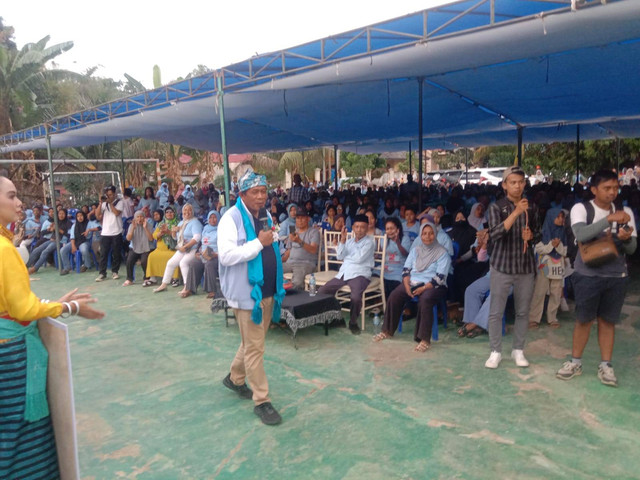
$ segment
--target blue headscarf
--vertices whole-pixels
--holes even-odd
[[[218,231],[218,226],[211,226],[208,222],[211,216],[215,215],[219,222],[220,216],[219,212],[215,210],[211,210],[207,217],[207,221],[202,231],[201,235],[202,251],[206,250],[206,248],[211,248],[214,252],[218,253],[217,241]]]
[[[194,198],[194,193],[193,193],[191,185],[186,185],[182,195],[186,202],[192,203],[191,202]]]
[[[542,241],[545,245],[555,238],[559,238],[564,245],[567,245],[566,235],[564,226],[558,226],[553,222],[562,210],[561,208],[552,208],[547,211],[542,229]]]

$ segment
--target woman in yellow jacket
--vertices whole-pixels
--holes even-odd
[[[93,309],[91,305],[95,300],[88,294],[78,294],[76,289],[63,296],[57,303],[37,298],[30,288],[29,276],[24,263],[12,242],[12,234],[5,226],[18,219],[22,208],[15,186],[8,178],[0,177],[0,413],[0,479],[21,479],[25,478],[54,479],[59,478],[56,449],[46,393],[46,382],[48,354],[38,335],[37,320],[41,318],[76,315],[92,319],[104,318],[104,313]]]

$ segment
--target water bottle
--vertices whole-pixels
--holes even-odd
[[[317,292],[317,288],[315,276],[312,272],[310,279],[309,280],[309,295],[311,296],[315,296]]]
[[[380,333],[381,331],[381,320],[379,310],[375,309],[373,313],[374,313],[373,323],[374,327],[374,334],[376,335]]]

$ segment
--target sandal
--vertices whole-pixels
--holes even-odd
[[[474,338],[484,333],[486,331],[480,327],[476,326],[467,333],[466,337],[469,338]]]
[[[529,329],[534,330],[539,328],[539,324],[536,322],[531,321],[530,323],[529,321],[528,327]]]
[[[553,322],[549,324],[549,327],[555,329],[559,328],[560,327],[560,323],[558,322]]]
[[[388,333],[384,332],[381,332],[379,333],[373,337],[373,341],[376,342],[380,342],[391,337]]]
[[[186,298],[192,295],[191,291],[187,290],[184,290],[179,293],[179,294],[181,298]]]
[[[209,293],[208,293],[206,298],[208,299],[212,299],[215,298],[215,292],[211,292]]]
[[[425,352],[430,348],[430,344],[429,344],[424,340],[420,342],[414,349],[415,352],[419,352],[421,353]]]
[[[459,328],[457,332],[459,338],[460,337],[465,337],[472,331],[474,327],[473,327],[469,329],[466,327],[471,324],[463,324],[461,328]]]

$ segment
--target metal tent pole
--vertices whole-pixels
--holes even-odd
[[[409,174],[412,174],[412,143],[413,142],[409,141]]]
[[[468,148],[465,148],[465,186],[468,182]]]
[[[221,143],[223,160],[224,170],[225,196],[225,206],[229,207],[230,205],[229,195],[230,191],[230,179],[229,164],[226,145],[225,120],[224,119],[224,103],[223,98],[224,94],[222,86],[222,75],[218,73],[217,80],[217,91],[219,106],[220,123]]]
[[[580,126],[579,123],[576,127],[576,183],[579,183],[580,179],[580,170],[579,166],[580,162]]]
[[[126,187],[125,166],[124,159],[123,142],[124,141],[120,140],[120,144],[121,164],[121,170],[122,174],[121,185],[122,191],[124,194],[124,188]]]
[[[339,187],[339,157],[340,153],[338,148],[337,145],[334,145],[334,151],[335,173],[334,181],[335,185],[335,192],[337,192]]]
[[[324,186],[326,183],[326,151],[324,147],[322,149],[322,172],[320,180]]]
[[[619,175],[620,169],[620,152],[621,146],[619,137],[616,137],[616,171]]]
[[[518,144],[517,149],[517,166],[522,166],[522,156],[523,134],[523,127],[518,125],[517,130],[517,140]]]
[[[418,145],[419,155],[418,182],[419,186],[418,201],[418,210],[422,212],[422,201],[423,179],[423,88],[424,80],[421,76],[418,81],[419,90],[418,88]]]
[[[63,269],[60,245],[60,241],[59,224],[56,205],[55,192],[55,186],[53,172],[53,168],[51,147],[51,143],[48,125],[45,125],[47,152],[49,171],[50,194],[51,198],[51,206],[54,210],[55,239],[56,245],[56,249],[58,260],[58,268],[61,272]]]

